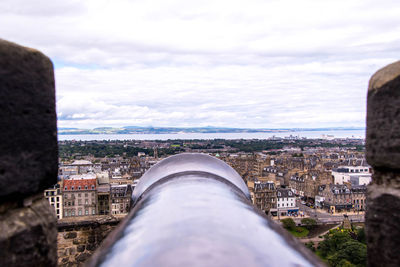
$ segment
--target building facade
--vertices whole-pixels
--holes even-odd
[[[63,190],[62,192],[64,204],[64,217],[85,216],[97,215],[97,210],[96,179],[82,179],[67,179],[63,181]]]
[[[258,208],[262,210],[268,214],[270,210],[276,207],[276,191],[275,184],[272,182],[261,182],[258,181],[254,182],[254,189],[253,204],[255,204]]]
[[[59,184],[56,184],[53,188],[47,189],[44,191],[44,195],[47,200],[48,200],[50,205],[54,208],[55,215],[57,216],[57,219],[62,219],[63,217],[63,199]]]

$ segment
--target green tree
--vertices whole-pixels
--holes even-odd
[[[311,250],[315,252],[316,251],[314,242],[312,241],[305,243],[305,246]]]
[[[286,219],[282,219],[281,221],[284,228],[290,230],[294,230],[296,226],[296,225],[293,219],[291,218],[284,218]]]
[[[336,230],[332,230],[324,236],[324,240],[320,243],[318,249],[323,257],[327,257],[328,255],[332,255],[337,251],[338,251],[340,246],[348,241],[352,240],[352,239],[348,233],[349,232],[342,230],[344,229],[340,229]]]
[[[335,267],[338,266],[346,266],[347,262],[351,263],[355,266],[366,266],[367,256],[367,250],[366,245],[355,240],[349,240],[339,246],[337,252],[328,257],[328,261],[330,265]]]
[[[365,230],[363,226],[362,228],[358,228],[356,231],[357,240],[362,243],[365,244],[366,244],[366,239]]]

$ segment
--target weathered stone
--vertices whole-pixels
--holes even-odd
[[[57,239],[56,218],[53,211],[45,199],[42,198],[35,201],[29,206],[16,209],[12,209],[5,213],[0,215],[0,261],[2,266],[56,266],[57,262],[57,247],[56,243]]]
[[[84,238],[76,238],[73,240],[73,244],[77,245],[80,244],[85,244],[86,243],[86,239]]]
[[[68,232],[64,234],[64,239],[72,239],[77,237],[77,233],[75,232]]]
[[[85,249],[85,245],[78,245],[77,248],[77,252],[83,252]]]
[[[89,235],[88,238],[88,243],[95,243],[95,236],[91,235]]]
[[[88,244],[86,245],[86,249],[89,251],[94,251],[97,247],[98,245],[91,243],[93,244]]]
[[[369,83],[367,107],[367,121],[366,144],[366,155],[368,163],[377,168],[383,168],[400,169],[400,60],[385,67],[373,75]]]
[[[41,192],[57,182],[58,155],[57,148],[57,135],[55,101],[55,92],[53,66],[51,61],[39,51],[2,40],[0,40],[0,124],[3,128],[0,132],[0,186],[0,203],[8,201],[21,200],[25,197]]]
[[[83,253],[82,253],[78,255],[75,257],[76,261],[81,262],[83,262],[87,260],[91,255],[90,253],[85,252]]]
[[[375,198],[369,197],[368,200],[368,210],[366,214],[366,224],[368,256],[368,266],[399,266],[400,262],[400,255],[399,251],[400,245],[400,226],[399,228],[400,214],[398,211],[400,207],[400,194],[397,196],[390,194],[382,194]],[[369,191],[380,191],[376,186],[372,186]]]

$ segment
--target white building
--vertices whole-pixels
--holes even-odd
[[[61,192],[58,184],[53,187],[54,188],[47,189],[44,191],[44,195],[47,200],[48,200],[50,205],[54,208],[54,211],[57,217],[57,219],[62,219],[63,217],[63,200]]]
[[[357,178],[361,184],[360,185],[364,184],[364,183],[368,184],[371,180],[371,168],[368,166],[341,166],[337,168],[332,170],[332,175],[334,180],[334,184],[337,184],[350,183],[353,177],[354,182],[355,180],[354,176],[355,177],[360,177],[358,178]]]
[[[294,193],[291,189],[283,188],[278,188],[277,191],[277,211],[279,215],[284,216],[293,214],[297,214],[299,209],[296,205],[296,198]]]

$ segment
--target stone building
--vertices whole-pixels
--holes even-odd
[[[275,184],[272,182],[263,182],[258,181],[254,182],[254,190],[253,203],[260,209],[268,213],[271,209],[276,207],[276,191]]]
[[[362,211],[366,210],[366,206],[367,206],[366,200],[367,186],[365,185],[361,185],[359,186],[353,186],[351,189],[352,196],[353,208],[356,211]]]
[[[352,207],[352,200],[351,191],[348,185],[345,184],[341,185],[336,185],[331,184],[327,185],[320,186],[318,195],[322,197],[323,201],[321,204],[322,207],[327,209],[332,212],[344,210],[350,210]]]
[[[83,216],[96,215],[97,213],[96,179],[86,179],[82,178],[80,179],[68,179],[63,181],[63,188],[62,192],[64,204],[64,217],[79,216]]]
[[[100,215],[109,215],[110,213],[110,181],[109,177],[108,172],[97,173],[97,180],[98,184],[97,189],[97,213]]]
[[[62,219],[63,217],[63,200],[59,184],[57,184],[50,188],[45,190],[44,193],[45,198],[47,199],[49,203],[54,209],[54,211],[57,217],[57,219]]]
[[[131,184],[124,184],[122,185],[111,185],[110,195],[111,201],[111,215],[118,215],[127,214],[129,211],[130,207],[130,203],[132,195],[133,189]]]
[[[299,176],[298,174],[294,174],[296,175],[291,176],[289,180],[289,186],[297,196],[299,196],[304,197],[305,187],[306,189],[305,185],[304,176]]]

